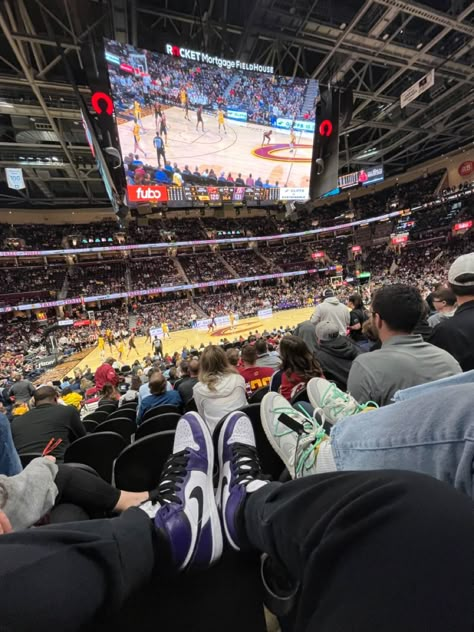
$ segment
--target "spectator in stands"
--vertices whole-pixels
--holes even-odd
[[[114,358],[110,357],[102,364],[98,367],[95,373],[95,383],[96,387],[100,392],[104,387],[107,382],[113,385],[113,386],[117,386],[119,382],[119,378],[113,366],[115,362]]]
[[[102,406],[111,404],[118,407],[118,402],[120,398],[120,394],[116,387],[110,383],[106,383],[101,391],[101,393],[98,405],[99,409]]]
[[[338,327],[339,335],[346,335],[350,322],[350,312],[348,308],[339,301],[332,289],[326,289],[323,293],[323,302],[316,307],[310,319],[314,325],[322,321],[326,321],[334,322]]]
[[[240,353],[238,348],[234,347],[233,347],[226,350],[226,354],[229,362],[232,366],[236,367],[239,365],[240,357]]]
[[[455,314],[457,298],[452,289],[444,287],[442,287],[432,293],[431,298],[432,303],[435,309],[435,313],[428,317],[428,324],[432,329],[446,319],[451,317]]]
[[[178,408],[182,406],[183,402],[178,392],[173,390],[167,392],[167,381],[163,374],[155,372],[151,377],[148,384],[151,394],[143,399],[139,407],[137,415],[137,425],[139,425],[142,421],[143,416],[147,410],[161,406],[168,405]]]
[[[123,405],[124,403],[133,401],[137,401],[138,399],[139,388],[141,387],[141,382],[140,377],[136,375],[132,375],[129,389],[120,397],[119,402],[119,407]]]
[[[281,365],[282,375],[280,391],[282,396],[289,400],[296,394],[305,387],[308,381],[315,377],[322,377],[323,373],[320,365],[303,340],[293,335],[287,335],[282,338],[279,348],[281,359]]]
[[[294,331],[294,335],[300,338],[304,341],[311,353],[315,354],[318,349],[318,343],[315,331],[315,326],[312,321],[308,320],[304,321],[297,326]]]
[[[15,446],[19,454],[27,452],[33,452],[42,453],[52,438],[62,440],[52,454],[58,461],[62,461],[67,447],[76,439],[86,435],[86,431],[80,419],[79,413],[73,407],[60,405],[58,401],[58,394],[54,387],[48,386],[42,386],[34,392],[34,408],[25,414],[14,419],[12,423],[12,433]]]
[[[365,309],[361,294],[352,294],[348,300],[348,305],[350,309],[350,322],[349,326],[351,339],[357,342],[365,341],[364,340],[362,329],[364,322],[368,319],[369,315]]]
[[[447,351],[456,358],[464,371],[474,370],[474,252],[457,257],[451,266],[448,273],[449,286],[456,296],[458,307],[453,317],[446,319],[436,327],[430,340],[435,345]]]
[[[21,373],[15,372],[12,377],[14,382],[9,391],[9,397],[13,398],[14,402],[17,403],[27,402],[33,395],[35,391],[35,387],[29,380],[23,379]]]
[[[203,417],[212,433],[220,419],[225,415],[247,405],[245,381],[235,368],[229,363],[227,355],[221,347],[210,345],[204,349],[200,359],[199,380],[193,389],[193,394],[199,414]]]
[[[347,381],[350,369],[353,361],[361,352],[358,346],[347,336],[341,336],[335,323],[328,321],[326,322],[322,321],[316,325],[315,331],[318,342],[318,348],[316,356],[327,380],[335,382],[338,387],[344,391],[347,389]]]
[[[261,388],[269,385],[271,377],[275,371],[273,368],[257,365],[257,350],[255,345],[247,344],[242,349],[241,355],[243,364],[243,368],[239,369],[240,374],[244,379],[246,383],[247,394],[250,395],[257,390]]]
[[[61,392],[61,399],[67,406],[72,406],[78,410],[80,410],[83,397],[78,392],[74,392],[70,386],[65,388]]]
[[[177,387],[177,389],[185,405],[193,398],[193,391],[194,385],[198,383],[199,365],[199,359],[195,357],[189,361],[188,366],[188,375],[182,379]]]
[[[281,361],[278,353],[273,351],[269,353],[268,345],[266,339],[262,337],[255,342],[255,347],[257,354],[256,366],[261,367],[269,367],[275,370],[280,368]]]
[[[235,185],[240,186],[245,186],[245,182],[242,177],[241,173],[239,173],[235,180]]]
[[[449,354],[424,341],[421,335],[412,333],[426,308],[420,293],[416,288],[401,284],[383,286],[374,294],[372,303],[373,323],[382,344],[381,349],[373,352],[359,355],[353,362],[348,379],[348,391],[359,402],[373,401],[380,406],[390,404],[396,391],[454,375],[462,371],[456,360]]]

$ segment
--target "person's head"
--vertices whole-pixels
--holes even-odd
[[[85,392],[87,390],[93,387],[93,383],[89,380],[87,378],[83,377],[80,382],[80,387],[81,391]]]
[[[110,357],[105,360],[105,364],[109,364],[111,366],[115,363],[115,359],[112,357]]]
[[[225,352],[221,347],[214,345],[209,345],[203,350],[200,360],[199,381],[207,386],[211,390],[216,390],[216,385],[223,376],[236,372],[234,368],[230,363]]]
[[[266,340],[263,338],[259,338],[255,344],[255,348],[258,356],[264,355],[264,354],[268,353],[268,348]]]
[[[329,321],[320,321],[316,326],[315,330],[316,336],[319,342],[324,342],[336,339],[339,335],[339,330],[338,326],[334,323]]]
[[[101,393],[101,399],[112,400],[118,399],[119,398],[119,394],[115,386],[114,386],[110,383],[106,383],[103,387]]]
[[[51,386],[40,386],[35,392],[33,396],[34,403],[35,407],[48,404],[57,404],[58,398],[58,394],[55,388]]]
[[[281,368],[289,378],[294,373],[301,377],[306,382],[315,377],[322,377],[322,372],[321,367],[302,338],[292,335],[287,335],[282,338],[279,348],[281,359]]]
[[[69,387],[65,387],[67,388],[62,389],[61,394],[61,396],[65,396],[70,394],[72,393],[72,389]]]
[[[192,377],[196,377],[198,376],[200,363],[198,357],[194,357],[190,360],[189,365],[189,376]]]
[[[21,373],[17,372],[13,372],[12,375],[13,382],[14,381],[19,381],[23,378],[22,377]]]
[[[167,380],[161,372],[159,374],[155,374],[150,378],[149,382],[149,386],[151,394],[156,395],[162,395],[166,392],[166,388]]]
[[[232,366],[237,366],[239,361],[240,355],[240,353],[238,349],[234,347],[233,347],[226,350],[226,354],[229,362]]]
[[[180,372],[182,377],[186,377],[189,376],[189,363],[185,360],[184,360],[180,362]]]
[[[458,305],[461,305],[466,302],[474,300],[474,252],[463,255],[457,258],[451,266],[448,273],[448,280],[449,286],[456,296]]]
[[[436,311],[441,312],[450,312],[453,310],[457,300],[456,296],[451,288],[441,287],[433,293],[432,298],[433,305]]]
[[[382,343],[395,335],[411,334],[425,312],[425,305],[422,296],[417,288],[402,284],[394,284],[384,286],[375,292],[372,303],[373,324]]]
[[[255,366],[257,359],[257,351],[254,345],[247,344],[243,347],[242,352],[242,359],[244,366],[248,367]]]
[[[377,331],[375,327],[371,316],[362,324],[362,333],[368,340],[372,342],[376,342],[379,340]]]
[[[130,389],[138,391],[142,385],[141,382],[140,376],[136,375],[133,375],[131,378]]]
[[[348,299],[348,304],[351,309],[364,309],[364,307],[362,297],[360,294],[355,293],[355,294],[350,295]]]

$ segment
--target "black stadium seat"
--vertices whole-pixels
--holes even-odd
[[[180,409],[174,406],[166,405],[159,406],[150,409],[145,412],[142,418],[140,423],[143,423],[149,419],[159,414],[170,413],[172,412],[180,414]]]
[[[100,475],[102,479],[110,483],[112,480],[113,463],[117,457],[126,445],[122,436],[114,432],[104,432],[100,433],[93,433],[80,438],[70,444],[66,450],[64,458],[64,462],[83,463],[93,468]]]
[[[150,435],[140,439],[124,449],[116,460],[114,468],[114,483],[117,488],[128,491],[142,491],[153,490],[158,484],[163,467],[168,457],[172,451],[175,433],[172,429]]]
[[[253,429],[255,434],[257,451],[264,474],[271,475],[274,480],[278,480],[285,466],[280,458],[273,449],[266,436],[262,426],[260,414],[260,403],[254,403],[240,409],[243,412],[248,415],[252,423]]]
[[[195,401],[193,397],[191,400],[190,399],[186,405],[185,404],[184,411],[187,412],[197,412],[197,406]]]
[[[292,398],[290,403],[293,407],[295,403],[301,402],[309,402],[309,400],[306,387],[301,390]]]
[[[93,432],[94,432],[97,426],[99,425],[98,422],[91,419],[84,418],[83,422],[82,420],[83,425],[88,433]]]
[[[118,401],[117,403],[112,403],[108,402],[103,404],[99,401],[98,410],[102,411],[103,410],[107,411],[108,415],[116,410],[117,410],[118,405]]]
[[[167,430],[175,430],[181,416],[176,413],[163,413],[165,414],[156,415],[140,425],[136,431],[135,436],[135,441],[151,434]]]
[[[257,390],[249,397],[248,402],[250,404],[260,403],[265,395],[269,390],[269,385],[262,387]]]
[[[136,409],[138,405],[138,400],[133,400],[129,401],[125,401],[119,408],[119,410],[128,409]]]
[[[30,462],[36,458],[42,457],[42,453],[36,452],[30,452],[32,453],[27,453],[19,454],[20,461],[23,468],[25,468]]]
[[[110,418],[96,426],[94,432],[114,432],[122,436],[125,442],[129,444],[132,436],[136,430],[136,423],[127,417],[116,417],[110,420]]]
[[[110,413],[106,410],[100,410],[98,409],[93,412],[87,415],[83,418],[83,421],[88,421],[90,420],[95,421],[98,423],[102,423],[100,422],[105,421]]]
[[[135,408],[125,408],[121,407],[114,411],[107,417],[107,422],[117,418],[123,418],[125,417],[129,419],[134,423],[136,423],[136,417],[137,413]]]

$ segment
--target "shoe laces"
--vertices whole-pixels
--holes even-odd
[[[157,488],[150,493],[150,500],[154,506],[157,502],[163,505],[173,503],[181,504],[182,502],[177,493],[181,488],[187,473],[187,466],[189,458],[189,451],[186,450],[170,455],[164,466],[160,482]]]
[[[282,437],[295,432],[279,421],[278,416],[282,414],[286,414],[301,423],[302,432],[297,434],[297,440],[295,454],[294,477],[299,478],[304,476],[306,470],[311,470],[315,463],[317,456],[315,450],[328,436],[324,428],[324,412],[320,409],[315,409],[312,415],[302,406],[296,405],[300,410],[291,406],[277,407],[271,411],[275,414],[274,431],[275,437]],[[317,420],[319,415],[321,421]]]
[[[349,416],[357,414],[364,411],[369,406],[376,408],[378,408],[378,404],[372,401],[369,401],[365,403],[359,403],[351,396],[338,388],[335,383],[330,383],[323,395],[320,402],[321,409],[327,408],[331,418],[338,418],[342,416]]]
[[[236,443],[232,449],[232,465],[234,470],[235,482],[237,484],[247,485],[257,479],[263,480],[263,476],[256,449],[255,447],[246,444]]]

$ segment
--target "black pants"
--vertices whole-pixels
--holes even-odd
[[[164,166],[166,166],[166,158],[164,148],[160,148],[162,149],[157,149],[157,157],[158,165],[160,168],[161,162],[161,156],[163,159]]]
[[[92,517],[101,517],[112,512],[120,498],[120,491],[99,477],[82,469],[58,463],[58,470],[55,481],[59,493],[56,499],[55,506],[51,512],[50,520],[53,524],[86,519]]]
[[[338,472],[301,479],[284,484],[272,483],[250,496],[245,509],[245,527],[252,544],[281,563],[301,586],[292,632],[466,632],[472,630],[473,604],[472,566],[474,522],[472,501],[443,483],[418,474],[386,471],[382,472]],[[151,521],[140,509],[130,509],[118,518],[44,527],[0,536],[0,572],[1,624],[10,631],[58,629],[62,631],[76,630],[100,612],[107,614],[119,608],[126,596],[150,578],[155,560],[158,567],[167,554],[162,544],[157,544]]]

